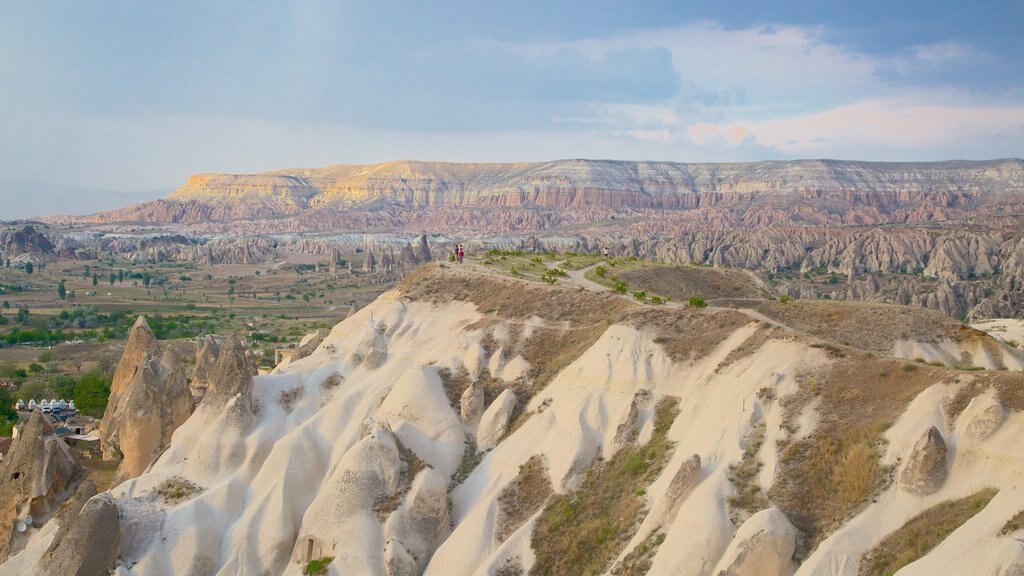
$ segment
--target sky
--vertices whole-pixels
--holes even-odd
[[[44,195],[23,192],[47,188],[162,194],[196,172],[255,172],[291,167],[413,159],[453,161],[534,161],[567,158],[601,158],[690,162],[823,158],[898,161],[1024,157],[1024,3],[1019,0],[963,2],[786,0],[782,1],[541,0],[327,1],[178,0],[171,2],[0,0],[0,200],[36,209]]]

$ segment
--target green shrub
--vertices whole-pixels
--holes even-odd
[[[690,307],[702,308],[707,306],[706,301],[702,298],[698,296],[693,296],[689,298],[688,303]]]
[[[628,290],[628,285],[624,282],[620,280],[616,280],[613,284],[612,289],[614,293],[621,294],[626,294]]]
[[[333,561],[334,557],[323,557],[321,558],[312,560],[307,563],[303,570],[303,574],[307,576],[322,576],[327,574],[327,566]]]
[[[779,302],[784,304],[789,302],[791,298],[787,295],[784,294],[779,297]]]
[[[607,271],[607,267],[602,265],[601,266],[597,266],[595,269],[595,274],[599,277],[604,277]]]

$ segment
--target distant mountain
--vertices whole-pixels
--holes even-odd
[[[0,180],[0,197],[6,200],[0,208],[0,220],[10,220],[32,218],[53,214],[76,215],[86,215],[164,197],[172,190],[165,188],[133,193],[109,191],[101,191],[18,180]]]
[[[411,218],[420,219],[422,209],[518,209],[571,211],[590,210],[684,211],[710,208],[734,216],[771,209],[785,212],[784,216],[770,215],[773,224],[824,224],[840,213],[853,224],[903,222],[913,210],[946,211],[940,220],[997,205],[1002,214],[1008,201],[1016,212],[1024,196],[1024,161],[1017,158],[987,161],[955,161],[924,163],[891,163],[820,160],[708,164],[579,160],[508,164],[471,164],[428,162],[394,162],[376,165],[337,165],[324,168],[284,170],[251,175],[197,174],[167,198],[97,215],[87,222],[196,223],[265,220],[295,219],[294,231],[344,223],[336,215],[378,211],[383,207],[416,209],[416,215],[399,216],[387,225],[403,225]],[[735,222],[726,217],[725,228]]]

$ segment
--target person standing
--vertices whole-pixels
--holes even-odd
[[[459,244],[457,252],[457,261],[460,265],[463,261],[464,255],[464,249],[462,244]]]

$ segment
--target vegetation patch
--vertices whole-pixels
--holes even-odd
[[[540,456],[535,455],[520,467],[518,477],[502,491],[498,498],[497,540],[504,541],[523,525],[545,502],[552,493],[553,489]]]
[[[304,387],[300,385],[288,390],[283,390],[280,394],[278,400],[279,406],[287,413],[291,413],[296,403],[302,396],[304,391]]]
[[[784,400],[788,429],[793,428],[792,421],[803,405],[817,397],[820,420],[815,431],[803,440],[780,442],[779,470],[777,481],[767,495],[807,537],[796,553],[799,560],[825,537],[858,512],[892,481],[893,471],[880,463],[885,441],[883,433],[922,390],[948,376],[950,370],[923,366],[896,379],[879,376],[901,365],[911,365],[858,353],[835,361],[825,372],[804,378],[796,401]]]
[[[937,312],[917,307],[860,302],[823,302],[808,300],[797,300],[786,303],[768,301],[761,303],[764,314],[796,330],[808,333],[828,341],[837,341],[837,335],[841,335],[842,343],[863,350],[889,355],[898,340],[933,343],[945,340],[959,340],[976,335],[962,330],[964,326],[958,321]]]
[[[627,324],[639,328],[653,328],[656,332],[654,342],[661,345],[669,357],[678,362],[683,363],[703,358],[738,328],[751,322],[750,318],[739,312],[728,310],[711,311],[688,309],[652,309],[648,308],[630,313],[623,319]]]
[[[467,434],[464,449],[464,454],[459,466],[451,478],[449,485],[449,493],[462,483],[480,463],[484,457],[485,453],[479,450],[475,438]]]
[[[1010,519],[1000,530],[999,535],[1004,536],[1010,535],[1024,527],[1024,510],[1021,510]]]
[[[399,487],[392,496],[375,503],[373,509],[382,522],[393,512],[398,508],[405,496],[411,488],[413,481],[420,472],[427,467],[426,463],[417,457],[415,453],[404,445],[396,436],[395,438],[399,453],[401,464],[399,483]]]
[[[187,500],[203,491],[201,487],[182,477],[178,476],[172,476],[156,487],[153,492],[156,496],[164,500],[165,503],[173,505],[183,501]]]
[[[642,576],[647,575],[654,557],[667,535],[659,529],[651,532],[640,544],[612,568],[611,573],[616,576]]]
[[[700,294],[707,300],[730,299],[747,299],[756,300],[772,298],[770,294],[760,286],[757,280],[749,273],[739,270],[693,266],[674,266],[649,264],[644,266],[621,271],[617,277],[630,285],[639,287],[650,292],[667,295],[678,301],[685,301],[694,294]]]
[[[930,508],[912,519],[887,537],[864,556],[860,564],[859,576],[878,576],[895,574],[899,569],[924,556],[955,530],[984,508],[998,491],[990,488],[961,499],[944,502]]]
[[[759,511],[770,507],[770,503],[762,492],[758,477],[763,465],[757,455],[763,444],[766,432],[766,427],[763,422],[753,429],[746,439],[746,446],[742,457],[740,461],[729,466],[728,478],[736,492],[727,499],[732,513],[730,518],[734,525],[738,526],[750,516]]]
[[[306,576],[325,576],[328,572],[328,567],[333,561],[334,557],[323,557],[309,561],[303,569],[303,574]]]
[[[563,574],[594,575],[603,573],[632,537],[643,518],[644,504],[642,494],[659,474],[671,456],[674,444],[667,439],[667,434],[678,413],[678,398],[665,397],[655,407],[655,429],[650,441],[645,446],[627,445],[606,462],[597,462],[591,467],[579,488],[574,493],[556,496],[543,510],[532,536],[532,545],[537,557],[530,574]]]

